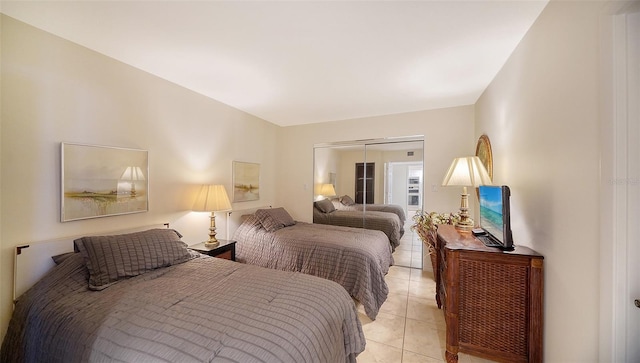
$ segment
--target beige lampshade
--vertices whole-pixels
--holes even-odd
[[[323,184],[321,187],[320,192],[319,194],[325,197],[334,196],[336,195],[336,192],[332,184]]]
[[[203,185],[200,190],[192,208],[193,211],[201,211],[212,212],[227,211],[232,209],[225,187],[222,185]]]
[[[468,157],[462,157],[454,159],[442,183],[442,186],[466,186],[477,187],[481,185],[491,185],[492,182],[485,167],[477,156],[472,156]]]

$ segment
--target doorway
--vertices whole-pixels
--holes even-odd
[[[404,226],[405,234],[402,239],[401,247],[395,257],[397,265],[402,266],[421,269],[423,268],[423,243],[419,237],[411,228],[413,221],[412,217],[416,214],[417,211],[422,210],[423,187],[423,162],[401,162],[389,162],[385,164],[385,175],[384,179],[385,187],[385,203],[399,205],[403,207],[406,217],[406,221]]]
[[[394,204],[403,206],[406,215],[410,219],[417,211],[422,209],[423,183],[423,164],[420,162],[390,162],[386,164],[385,180],[384,178],[385,188],[385,204]]]

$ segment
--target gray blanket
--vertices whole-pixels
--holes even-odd
[[[204,256],[173,266],[159,269],[121,281],[101,291],[87,290],[87,270],[80,254],[75,254],[19,298],[0,352],[0,361],[5,362],[314,362],[354,362],[357,354],[364,350],[365,340],[353,301],[341,286],[333,282],[308,275],[272,270]]]
[[[380,308],[389,293],[384,277],[393,263],[393,259],[388,239],[381,231],[312,224],[301,222],[269,233],[252,219],[248,218],[240,226],[233,237],[236,241],[236,258],[242,262],[280,270],[302,272],[334,281],[343,286],[349,294],[363,304],[366,313],[371,319],[375,319]]]
[[[337,210],[364,211],[366,210],[367,212],[372,211],[384,212],[393,213],[399,216],[400,221],[403,226],[406,221],[406,217],[404,209],[401,206],[393,204],[358,204],[346,205],[341,203],[337,198],[333,198],[331,201]]]
[[[393,250],[400,244],[400,240],[404,232],[404,228],[397,214],[377,211],[366,211],[336,210],[329,213],[324,213],[313,207],[313,222],[319,224],[369,229],[382,231],[386,234]]]

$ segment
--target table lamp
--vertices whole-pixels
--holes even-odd
[[[463,191],[461,195],[460,212],[460,221],[455,224],[456,229],[466,231],[470,231],[474,228],[473,221],[469,218],[468,211],[468,198],[467,187],[477,187],[481,185],[491,185],[492,182],[485,167],[477,156],[471,156],[469,157],[455,158],[443,180],[442,186],[463,186]]]
[[[219,241],[216,239],[215,212],[227,211],[231,210],[231,206],[225,187],[222,185],[203,185],[194,203],[192,211],[211,212],[210,218],[209,239],[204,242],[206,247],[215,247],[219,245]]]
[[[322,185],[319,194],[327,198],[331,196],[336,196],[336,192],[334,187],[333,184],[328,183]]]

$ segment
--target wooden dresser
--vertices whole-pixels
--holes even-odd
[[[438,229],[438,236],[436,246],[437,264],[434,268],[437,283],[436,296],[438,307],[444,309],[446,325],[446,362],[458,362],[458,351],[502,362],[542,362],[543,284],[543,256],[528,248],[519,246],[512,251],[505,252],[498,249],[487,247],[469,232],[460,232],[450,225],[440,225]]]

